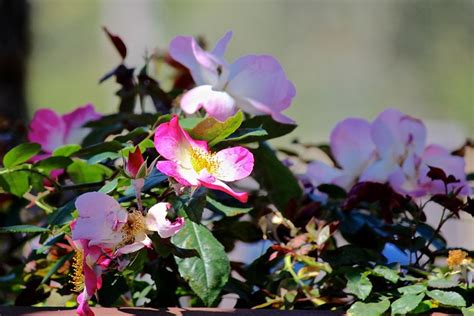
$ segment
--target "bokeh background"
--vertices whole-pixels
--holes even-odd
[[[299,126],[291,136],[280,141],[279,145],[283,145],[296,137],[305,142],[326,141],[334,124],[347,116],[357,116],[372,119],[386,107],[394,107],[425,120],[429,131],[429,139],[443,144],[452,150],[458,148],[467,137],[474,137],[474,0],[467,0],[192,0],[32,0],[28,2],[30,13],[30,44],[26,70],[26,103],[30,115],[39,107],[50,107],[63,113],[91,101],[101,112],[113,112],[118,104],[114,92],[118,88],[113,81],[98,84],[99,78],[120,62],[119,57],[101,29],[103,25],[122,37],[129,49],[128,66],[142,66],[145,53],[158,49],[165,50],[170,40],[178,34],[203,35],[211,45],[228,30],[235,31],[227,55],[229,61],[248,53],[264,53],[276,56],[297,88],[297,96],[287,114],[298,122]],[[474,225],[471,218],[447,223],[447,234],[451,246],[474,246]]]

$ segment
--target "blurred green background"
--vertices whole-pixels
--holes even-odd
[[[100,28],[104,25],[123,38],[129,49],[128,65],[142,65],[144,52],[156,48],[165,49],[172,38],[179,34],[204,35],[212,46],[226,30],[234,30],[234,37],[226,54],[230,61],[243,54],[252,53],[267,53],[276,56],[297,88],[297,96],[287,114],[296,120],[300,127],[291,135],[310,142],[326,140],[333,125],[346,116],[359,116],[372,119],[383,109],[390,106],[427,120],[430,136],[449,146],[459,145],[463,138],[474,134],[474,0],[426,0],[422,1],[404,0],[322,0],[318,1],[290,0],[187,0],[157,1],[135,0],[37,0],[31,2],[32,52],[29,65],[28,100],[31,112],[40,107],[51,107],[63,113],[91,101],[103,112],[113,112],[118,104],[113,93],[118,87],[111,81],[98,86],[98,79],[119,62],[119,57]]]

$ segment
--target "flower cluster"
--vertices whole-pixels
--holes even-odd
[[[414,197],[419,197],[441,193],[447,193],[457,190],[462,195],[469,195],[470,189],[466,181],[465,163],[462,157],[452,155],[448,150],[439,145],[434,144],[426,146],[426,128],[420,120],[393,109],[388,109],[383,112],[371,123],[363,119],[355,118],[348,118],[338,123],[331,133],[330,139],[331,151],[338,166],[333,167],[319,161],[310,163],[306,175],[314,186],[327,183],[338,185],[346,190],[350,190],[355,183],[369,181],[384,183],[388,182],[396,192]],[[454,176],[457,180],[447,186],[440,180],[433,180],[428,175],[431,166],[442,169],[446,174]]]

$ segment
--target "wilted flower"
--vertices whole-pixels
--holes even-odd
[[[455,250],[449,250],[448,255],[447,262],[448,266],[452,269],[460,266],[464,264],[470,264],[472,260],[468,257],[468,253],[462,250],[457,249]]]
[[[78,108],[67,114],[61,115],[50,109],[41,109],[36,112],[29,126],[28,138],[30,142],[34,142],[40,144],[46,155],[37,158],[41,159],[48,156],[57,148],[69,144],[80,144],[83,140],[85,136],[89,133],[90,129],[82,126],[88,122],[100,119],[101,115],[95,111],[92,104],[88,104]]]
[[[267,55],[247,55],[240,58],[230,65],[223,59],[227,45],[232,36],[232,32],[227,32],[218,42],[212,52],[207,52],[202,49],[193,37],[187,36],[177,36],[170,42],[169,52],[171,57],[188,68],[195,82],[197,87],[187,92],[181,99],[181,108],[187,113],[194,113],[203,107],[209,115],[219,120],[223,121],[236,113],[239,108],[251,114],[258,115],[270,115],[277,121],[284,123],[294,123],[291,119],[280,113],[290,106],[292,99],[296,94],[294,85],[288,80],[282,67],[274,57]]]
[[[230,182],[242,179],[250,175],[252,171],[254,163],[254,158],[250,151],[243,147],[235,147],[224,149],[215,153],[210,151],[206,142],[192,139],[187,132],[180,127],[177,116],[174,116],[170,122],[161,124],[156,131],[154,140],[155,146],[159,154],[163,156],[166,160],[157,162],[157,168],[165,174],[173,178],[181,184],[185,186],[191,186],[196,187],[203,186],[208,188],[222,191],[231,195],[242,202],[246,202],[248,198],[247,192],[235,192],[224,182]]]

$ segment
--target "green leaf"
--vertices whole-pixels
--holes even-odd
[[[185,225],[172,239],[173,244],[181,248],[194,249],[199,253],[199,257],[185,258],[181,258],[175,257],[179,270],[180,274],[189,284],[191,288],[201,299],[207,306],[212,306],[215,302],[228,280],[230,272],[230,264],[223,246],[217,241],[209,230],[205,227],[192,221],[188,220]]]
[[[264,137],[268,135],[267,131],[266,131],[262,128],[239,128],[238,130],[233,133],[228,137],[225,140],[225,142],[234,142],[245,143],[254,142],[258,140],[262,140],[266,139]]]
[[[17,196],[22,197],[29,189],[29,176],[27,171],[14,171],[8,172],[0,175],[0,185],[5,191]]]
[[[194,192],[192,196],[183,206],[183,208],[189,219],[197,223],[200,223],[203,211],[206,203],[206,199],[207,189],[203,188],[199,188]]]
[[[346,191],[342,188],[336,185],[330,184],[321,184],[316,188],[320,191],[327,194],[330,198],[335,199],[344,199],[348,196],[347,195]]]
[[[103,187],[99,189],[99,192],[105,193],[107,194],[111,192],[117,187],[118,183],[118,179],[116,178],[111,181],[108,181]]]
[[[207,199],[208,206],[211,210],[220,212],[229,217],[247,213],[253,209],[252,207],[244,207],[246,208],[229,206],[223,204],[216,200],[208,196],[207,195],[206,201]]]
[[[204,118],[196,117],[189,117],[187,118],[180,118],[179,120],[179,124],[183,129],[190,130],[192,129],[203,120],[204,120]],[[165,119],[161,120],[161,123],[167,122],[167,121],[171,120],[171,116],[167,117],[169,118],[163,118]]]
[[[103,152],[89,158],[87,161],[88,164],[97,164],[105,161],[109,159],[113,159],[112,160],[119,158],[120,156],[118,153],[114,152]]]
[[[57,261],[51,268],[48,272],[43,278],[40,284],[44,284],[50,278],[66,261],[71,259],[73,257],[74,253],[75,252],[70,252]]]
[[[392,303],[391,306],[392,314],[402,314],[404,315],[413,310],[421,303],[425,295],[424,293],[421,293],[417,295],[412,294],[408,295],[405,295],[401,297]]]
[[[352,316],[379,316],[386,312],[389,308],[390,304],[389,300],[385,299],[377,303],[369,303],[357,302],[351,306],[351,308],[347,311],[347,315]]]
[[[86,159],[87,159],[98,154],[105,152],[117,152],[123,148],[122,144],[116,141],[111,141],[107,142],[104,142],[87,147],[83,148],[80,150],[74,153],[74,156],[80,157]]]
[[[190,132],[190,136],[195,139],[204,140],[208,142],[209,146],[213,146],[220,142],[233,133],[237,130],[242,123],[244,118],[243,113],[240,111],[233,116],[222,122],[211,117],[207,117],[196,125]]]
[[[291,200],[299,200],[302,195],[302,190],[297,180],[291,171],[285,166],[281,162],[276,156],[274,152],[264,143],[261,143],[259,148],[252,150],[255,160],[254,170],[255,178],[260,184],[264,188],[267,190],[270,199],[283,214]]]
[[[399,279],[398,272],[398,271],[393,270],[385,266],[383,266],[377,265],[373,270],[373,274],[377,276],[382,277],[389,281],[393,283],[397,283]]]
[[[426,291],[427,289],[426,285],[422,284],[413,284],[415,285],[411,285],[398,288],[398,292],[399,292],[404,295],[418,294]]]
[[[450,291],[434,290],[426,292],[428,293],[426,294],[433,299],[444,305],[451,306],[463,307],[467,305],[464,299],[461,295],[456,292]]]
[[[359,299],[364,300],[368,297],[372,290],[372,284],[365,273],[350,272],[345,275],[348,281],[347,284],[347,291],[352,294],[358,297]]]
[[[411,311],[411,314],[424,314],[431,310],[432,308],[436,308],[438,306],[434,306],[433,301],[429,299],[430,300],[425,300],[421,302],[420,303],[415,309]]]
[[[29,160],[31,158],[40,152],[41,148],[40,144],[32,143],[24,143],[15,147],[6,153],[3,159],[3,164],[5,168],[11,168]]]
[[[298,126],[291,124],[283,124],[275,121],[269,116],[256,116],[246,120],[241,124],[241,129],[254,128],[259,128],[265,130],[268,134],[265,136],[259,136],[246,138],[246,142],[261,141],[276,138],[288,134],[294,130]]]
[[[462,308],[462,312],[463,316],[474,316],[474,305],[469,306],[471,307],[464,307]]]
[[[81,149],[81,146],[77,144],[67,144],[69,145],[65,145],[58,148],[53,151],[52,156],[61,156],[68,157],[70,156]]]
[[[16,225],[12,226],[0,227],[0,233],[32,233],[45,232],[50,230],[46,228],[33,225]]]
[[[104,166],[98,164],[92,165],[87,164],[85,161],[79,160],[75,160],[72,164],[68,166],[67,171],[73,182],[77,184],[86,183],[98,182],[103,180],[105,175],[110,175],[111,170]]]
[[[457,280],[453,278],[449,278],[447,279],[430,279],[428,282],[428,286],[433,288],[437,288],[441,289],[450,288],[456,287],[459,283],[459,280]]]
[[[56,169],[64,169],[73,162],[70,158],[61,156],[56,156],[58,157],[49,157],[45,159],[41,160],[35,164],[35,168],[37,168],[42,170],[46,173],[48,173]]]
[[[52,225],[61,225],[66,223],[72,220],[72,213],[75,209],[75,199],[73,199],[68,202],[59,208],[54,212],[53,213],[48,215],[48,223]]]
[[[128,141],[136,139],[134,138],[142,137],[142,140],[144,136],[148,135],[148,129],[144,127],[137,127],[132,131],[124,135],[121,135],[114,138],[114,140],[115,140],[121,143],[125,143]]]

